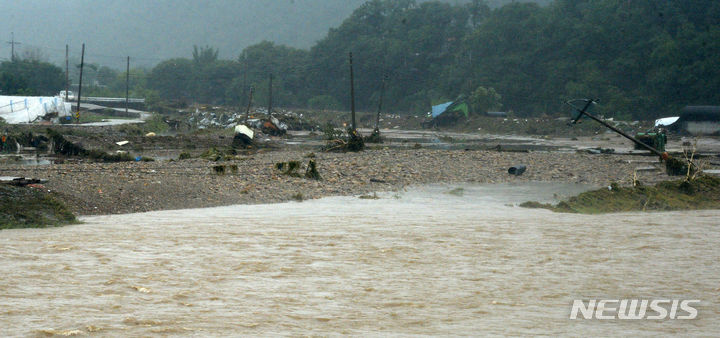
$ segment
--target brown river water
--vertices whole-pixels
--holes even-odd
[[[228,335],[587,335],[718,335],[720,329],[720,211],[615,214],[598,216],[557,214],[544,210],[523,209],[512,205],[526,200],[553,200],[553,194],[568,195],[587,188],[579,185],[538,184],[469,186],[447,193],[458,186],[431,185],[397,193],[380,194],[377,200],[342,197],[272,205],[238,206],[83,218],[84,224],[50,229],[0,230],[0,336],[84,335],[115,336],[163,335],[221,336]],[[627,299],[700,299],[696,320],[569,320],[573,299]]]

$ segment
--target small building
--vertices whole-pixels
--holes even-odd
[[[670,129],[682,133],[688,133],[692,135],[720,135],[720,106],[687,106],[682,109],[678,120],[670,126]]]

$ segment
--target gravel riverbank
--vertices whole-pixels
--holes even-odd
[[[299,161],[303,167],[298,171],[303,174],[309,159],[307,150],[288,150],[263,152],[249,156],[241,156],[229,161],[214,162],[199,158],[171,161],[107,163],[71,163],[32,167],[4,168],[0,174],[6,176],[31,176],[49,180],[43,187],[59,194],[73,212],[80,215],[113,214],[173,209],[196,208],[238,204],[271,203],[339,195],[358,195],[378,191],[394,191],[410,185],[437,183],[491,183],[536,181],[577,183],[604,186],[612,182],[629,183],[634,169],[647,166],[655,157],[546,152],[514,153],[510,152],[416,149],[383,149],[369,150],[359,153],[314,153],[321,179],[320,181],[286,175],[274,168],[276,162]],[[640,180],[646,184],[669,179],[662,171],[638,172]],[[507,167],[520,163],[527,165],[528,171],[522,176],[508,176]],[[222,165],[226,173],[218,174],[213,167]]]

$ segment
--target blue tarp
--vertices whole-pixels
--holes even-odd
[[[450,101],[452,102],[448,102],[434,106],[432,106],[432,117],[434,118],[440,115],[445,112],[447,108],[453,104],[454,102]]]

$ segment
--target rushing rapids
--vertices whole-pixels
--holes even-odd
[[[513,207],[524,200],[551,201],[554,194],[574,194],[588,188],[580,185],[525,184],[477,186],[433,186],[380,195],[380,199],[338,197],[294,203],[185,210],[83,218],[84,224],[59,228],[7,230],[0,233],[0,335],[95,334],[114,336],[161,334],[225,335],[232,334],[451,334],[554,335],[574,333],[675,334],[710,335],[719,331],[720,211],[615,214],[598,216],[571,215]],[[631,321],[569,320],[571,305],[575,299],[699,299],[697,320]]]

